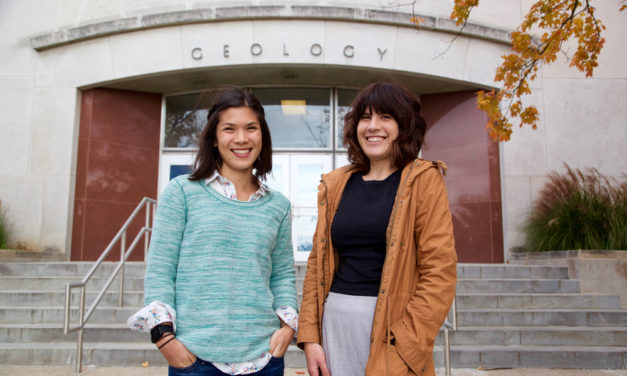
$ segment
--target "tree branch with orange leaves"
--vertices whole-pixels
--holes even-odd
[[[530,126],[536,130],[540,113],[534,105],[523,105],[522,97],[531,93],[530,84],[537,76],[539,68],[544,64],[554,63],[564,44],[572,39],[576,45],[576,50],[569,59],[570,65],[585,73],[586,77],[592,76],[605,41],[601,34],[606,27],[595,15],[595,9],[591,4],[592,0],[537,0],[531,7],[520,26],[511,33],[512,52],[504,56],[502,64],[496,70],[495,81],[503,83],[500,90],[482,91],[477,92],[477,107],[488,114],[487,128],[491,137],[499,141],[506,141],[510,139],[514,123],[519,121],[519,127]],[[479,5],[479,0],[455,0],[455,5],[450,17],[459,25],[466,25],[471,11]],[[621,11],[627,8],[627,0],[622,0]],[[539,30],[539,36],[533,35]]]

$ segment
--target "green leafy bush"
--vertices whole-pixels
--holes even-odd
[[[526,238],[526,251],[542,251],[588,249],[601,250],[627,250],[627,182],[619,183],[602,175],[595,168],[590,168],[583,172],[578,169],[573,169],[566,165],[567,172],[561,175],[554,171],[549,176],[549,180],[540,192],[538,199],[534,202],[531,213],[524,227]]]
[[[6,223],[6,219],[4,210],[2,208],[2,203],[0,200],[0,249],[6,249],[7,245],[8,237],[8,233]]]

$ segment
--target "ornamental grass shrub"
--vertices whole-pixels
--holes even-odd
[[[533,204],[530,216],[523,227],[526,237],[525,247],[527,251],[573,250],[581,249],[604,250],[627,250],[627,181],[619,183],[614,179],[605,177],[592,167],[583,171],[566,166],[566,172],[562,174],[555,172],[548,175],[549,180],[540,192],[539,197]]]
[[[0,249],[7,249],[8,233],[6,222],[6,219],[5,212],[2,207],[2,203],[0,200]]]

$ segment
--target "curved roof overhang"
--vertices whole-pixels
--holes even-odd
[[[225,84],[246,85],[316,85],[360,88],[373,81],[393,81],[402,83],[417,93],[429,93],[494,88],[494,69],[509,46],[509,31],[468,23],[462,30],[449,19],[421,15],[421,25],[412,24],[408,13],[328,6],[274,6],[218,7],[187,11],[143,15],[69,28],[31,38],[32,47],[39,52],[42,69],[38,72],[37,82],[41,86],[89,88],[104,87],[171,94],[195,91]]]
[[[155,28],[203,23],[245,20],[273,20],[290,19],[342,21],[360,22],[389,25],[436,31],[488,40],[498,43],[510,44],[509,31],[479,24],[468,23],[462,28],[448,18],[375,9],[329,6],[287,5],[256,5],[258,6],[212,7],[200,9],[141,15],[72,27],[32,37],[30,41],[34,50],[41,51],[63,45],[100,37]],[[419,24],[411,23],[410,18],[421,19]]]

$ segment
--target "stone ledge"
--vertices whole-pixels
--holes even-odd
[[[569,278],[580,279],[582,293],[599,293],[616,295],[620,296],[621,306],[627,309],[627,251],[621,250],[612,251],[604,250],[568,250],[564,251],[538,252],[512,252],[510,264],[523,265],[536,265],[569,267]]]
[[[411,14],[407,13],[373,9],[326,6],[279,5],[277,6],[217,7],[143,15],[100,22],[76,27],[68,28],[32,37],[30,41],[33,48],[37,51],[41,51],[59,46],[95,38],[153,28],[211,22],[222,22],[236,20],[294,19],[321,20],[328,20],[371,23],[438,31],[492,41],[503,44],[510,44],[509,31],[476,24],[467,24],[464,29],[460,29],[451,19],[421,15],[413,15],[423,20],[419,26],[410,23]]]
[[[623,250],[566,250],[562,251],[534,252],[512,252],[511,256],[513,260],[532,260],[553,259],[576,258],[582,258],[603,259],[608,258],[627,259],[627,251]]]
[[[0,262],[40,262],[47,261],[67,261],[67,258],[65,254],[54,252],[46,252],[18,250],[0,249]]]

